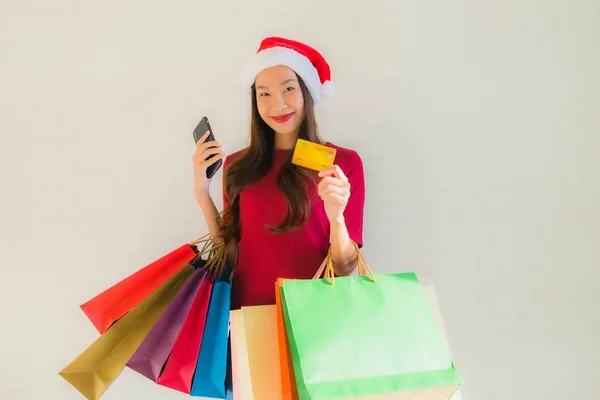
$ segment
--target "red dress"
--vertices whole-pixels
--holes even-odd
[[[309,185],[309,198],[312,204],[310,218],[302,228],[284,233],[271,232],[265,227],[278,225],[287,213],[287,202],[284,195],[277,186],[276,179],[280,169],[291,154],[292,150],[275,150],[271,169],[267,175],[258,182],[247,187],[240,194],[240,215],[241,225],[238,262],[234,268],[234,279],[232,285],[232,310],[243,306],[275,304],[275,283],[278,278],[303,279],[311,279],[326,256],[329,246],[330,225],[325,212],[323,202],[318,195],[316,185]],[[347,228],[351,239],[362,247],[363,219],[363,211],[365,200],[365,187],[363,165],[361,158],[355,151],[327,143],[328,146],[336,148],[336,162],[348,178],[351,185],[351,194],[344,213]],[[224,168],[228,167],[231,162],[240,152],[228,156],[224,163]],[[228,199],[224,192],[224,205],[228,206]]]

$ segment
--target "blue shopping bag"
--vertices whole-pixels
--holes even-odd
[[[204,333],[191,389],[191,396],[227,399],[228,385],[229,330],[229,319],[231,295],[231,285],[229,281],[219,280],[214,283],[209,306]]]

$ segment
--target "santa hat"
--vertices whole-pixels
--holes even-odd
[[[263,39],[256,53],[250,61],[247,68],[245,78],[245,84],[249,87],[253,84],[258,73],[264,69],[274,66],[281,65],[287,66],[296,72],[302,79],[311,95],[314,105],[323,100],[333,97],[333,84],[331,81],[331,73],[329,65],[321,54],[313,48],[303,43],[279,37],[269,37]]]

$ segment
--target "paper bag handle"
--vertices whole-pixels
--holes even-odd
[[[331,248],[329,248],[326,258],[323,261],[313,278],[314,279],[320,279],[322,274],[324,279],[329,279],[331,284],[333,285],[335,281],[335,274],[333,265],[333,261],[331,253]],[[365,276],[369,275],[372,281],[376,282],[375,276],[359,248],[358,244],[352,241],[353,246],[354,245],[357,255],[357,262],[358,272],[359,276]]]
[[[226,247],[223,241],[217,245],[213,241],[212,237],[209,233],[189,243],[189,245],[198,247],[199,243],[204,243],[201,249],[199,247],[197,253],[192,260],[200,258],[204,255],[208,254],[208,259],[204,267],[206,269],[209,276],[214,279],[222,275],[224,271],[226,262]]]

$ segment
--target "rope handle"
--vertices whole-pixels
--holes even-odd
[[[331,253],[331,248],[329,248],[327,255],[314,276],[313,279],[320,279],[321,275],[323,275],[323,279],[329,280],[332,285],[335,283],[335,275],[332,256]],[[357,254],[357,262],[358,272],[359,276],[365,276],[369,275],[373,283],[377,281],[374,274],[363,255],[357,243],[351,241],[354,246]]]
[[[208,255],[204,268],[211,277],[215,279],[221,276],[225,270],[227,247],[224,242],[217,244],[214,243],[212,236],[209,233],[193,241],[189,242],[189,245],[198,248],[198,253],[192,258],[191,263],[205,255]],[[202,247],[198,246],[203,243]]]

